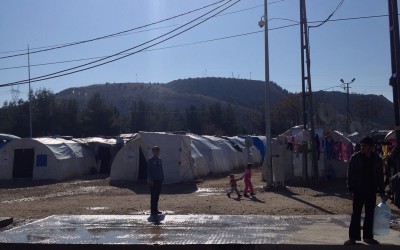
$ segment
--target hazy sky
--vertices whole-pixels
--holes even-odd
[[[264,13],[264,0],[242,0],[209,20],[204,20],[237,1],[154,0],[70,0],[0,0],[0,58],[26,53],[29,44],[30,52],[30,74],[32,79],[55,73],[95,61],[101,58],[129,50],[119,55],[74,70],[79,70],[133,53],[122,59],[84,71],[56,78],[31,83],[32,90],[46,88],[56,93],[67,88],[102,83],[140,82],[165,83],[179,79],[202,77],[229,77],[264,80],[264,34],[257,24]],[[310,28],[312,90],[330,90],[343,91],[340,78],[347,82],[356,77],[355,82],[350,85],[350,92],[366,94],[382,94],[392,101],[392,90],[388,83],[391,73],[387,0],[345,0],[330,20],[357,18],[356,19],[328,22],[317,28]],[[291,92],[301,92],[300,28],[299,23],[299,0],[268,0],[269,29],[270,79]],[[0,85],[28,79],[28,55],[0,59]],[[326,19],[336,8],[342,0],[306,0],[308,21],[315,25]],[[19,90],[19,97],[26,99],[28,91],[28,83],[12,87],[0,87],[0,103],[11,100],[13,90]],[[35,53],[39,50],[94,39],[96,40],[62,48]],[[95,39],[117,33],[120,35],[101,39]],[[220,6],[216,11],[205,14]],[[190,27],[203,21],[199,26]]]

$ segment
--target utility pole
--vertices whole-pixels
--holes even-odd
[[[392,73],[389,84],[393,87],[393,100],[394,108],[395,126],[396,142],[398,146],[400,142],[400,113],[399,115],[400,107],[399,99],[400,95],[400,81],[399,77],[400,71],[400,45],[399,30],[398,11],[397,0],[388,0],[389,24],[390,39],[391,65]],[[399,160],[397,160],[397,166],[400,166]]]
[[[29,44],[28,47],[28,76],[29,90],[28,94],[29,104],[29,118],[30,134],[30,138],[32,138],[32,108],[31,91],[31,82],[30,65],[30,55]]]
[[[303,108],[303,131],[308,133],[308,118],[310,122],[310,141],[312,158],[311,156],[312,163],[312,167],[315,179],[318,183],[319,175],[318,165],[315,147],[315,138],[314,117],[312,95],[311,81],[310,58],[309,39],[309,35],[307,21],[306,9],[305,0],[300,0],[300,25],[301,41],[302,79],[302,86]],[[308,142],[304,141],[303,154],[303,179],[305,176],[305,181],[308,181],[307,151],[305,147]]]
[[[343,79],[340,79],[341,83],[342,81],[343,87],[346,91],[347,88],[346,104],[347,108],[346,106],[346,131],[349,135],[350,131],[349,126],[349,84],[353,83],[355,80],[355,78],[353,78],[351,82],[349,82],[345,83]]]
[[[271,187],[273,178],[272,177],[272,168],[271,145],[271,131],[270,108],[270,89],[269,84],[270,80],[269,73],[269,57],[268,34],[268,17],[267,0],[264,0],[264,14],[258,24],[260,28],[264,27],[265,43],[265,108],[266,142],[266,154],[263,162],[262,173],[262,179],[266,181],[267,187]]]

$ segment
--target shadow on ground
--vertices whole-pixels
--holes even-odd
[[[162,194],[186,194],[195,193],[198,189],[197,185],[198,184],[189,182],[187,183],[167,184],[163,184],[162,187]],[[131,181],[112,181],[114,182],[110,182],[110,186],[112,186],[120,188],[125,188],[130,190],[137,194],[148,194],[150,193],[149,189],[149,185],[144,181],[133,182]]]

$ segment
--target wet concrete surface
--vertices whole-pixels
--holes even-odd
[[[129,249],[149,249],[154,247],[168,249],[287,249],[312,249],[339,247],[353,248],[348,246],[343,246],[343,242],[347,239],[350,216],[343,215],[302,216],[218,215],[161,215],[159,224],[151,222],[148,215],[62,215],[52,216],[0,233],[0,249],[67,249],[71,248],[94,249]],[[390,230],[390,234],[387,238],[376,237],[382,243],[377,249],[400,249],[400,231]]]

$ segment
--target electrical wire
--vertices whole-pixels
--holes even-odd
[[[153,44],[141,49],[137,51],[132,52],[115,59],[82,69],[62,74],[61,73],[90,65],[106,59],[120,55],[130,50],[135,49],[146,44],[154,41],[160,38],[176,31],[187,25],[192,23],[217,10],[225,5],[229,4],[233,0],[229,0],[229,1],[208,12],[193,20],[165,34],[155,38],[145,43],[136,46],[99,60],[71,68],[53,73],[37,77],[27,80],[23,80],[15,82],[0,84],[0,87],[10,86],[28,83],[29,82],[34,82],[46,80],[63,76],[83,71],[104,65],[124,58],[140,52],[149,48],[153,47],[157,45],[173,38],[199,25],[212,18],[241,1],[242,0],[238,0],[214,14],[184,30],[177,33],[177,34],[173,35]]]
[[[34,48],[31,49],[34,53],[45,52],[45,51],[57,49],[80,44],[99,40],[101,39],[117,37],[132,34],[144,32],[158,29],[167,28],[173,26],[177,26],[178,24],[161,27],[135,32],[130,32],[132,31],[156,24],[166,21],[189,14],[194,12],[211,6],[227,0],[221,0],[221,1],[208,5],[202,7],[182,14],[172,17],[156,22],[151,23],[146,25],[131,29],[104,36],[78,42],[74,42],[56,45],[46,46]],[[232,12],[225,13],[217,16],[221,16],[239,13],[242,12],[261,7],[264,5],[258,5],[252,7]],[[9,56],[0,57],[1,60],[7,58],[20,56],[27,55],[27,53],[18,54]],[[22,49],[20,50],[8,51],[4,52],[0,52],[0,54],[4,54],[17,52],[26,51],[26,49]],[[268,3],[269,5],[279,3],[287,0],[279,0],[274,2]],[[36,51],[38,49],[42,50]]]
[[[234,35],[218,38],[196,42],[166,47],[148,50],[144,50],[143,52],[150,51],[166,49],[180,47],[216,41],[221,40],[229,39],[243,36],[256,34],[258,33],[262,33],[265,31],[254,31],[256,32],[251,32]],[[29,65],[32,67],[43,66],[57,64],[67,63],[80,61],[91,60],[102,58],[104,58],[107,56],[99,56],[95,57],[76,59],[52,62],[37,64]],[[367,16],[353,17],[334,19],[328,20],[328,22],[348,21],[352,20],[356,20],[376,18],[387,17],[387,13],[382,15],[375,15]],[[295,24],[281,26],[267,29],[270,31],[282,29],[291,27],[296,26],[300,24],[299,22],[291,19],[283,18],[270,18],[269,21],[276,20],[284,20],[288,21],[295,22]],[[0,68],[0,70],[7,70],[23,68],[27,68],[27,65],[23,65],[21,66],[17,66]],[[319,23],[323,21],[310,21],[306,23]],[[176,26],[172,25],[170,26],[165,26],[167,27]],[[230,12],[233,13],[235,12]],[[143,32],[145,31],[140,31]]]
[[[127,30],[95,38],[87,40],[82,41],[63,44],[59,45],[43,47],[44,49],[39,50],[30,52],[30,54],[38,53],[53,50],[67,47],[76,45],[90,42],[99,40],[116,36],[129,32],[140,29],[167,21],[180,17],[190,14],[195,12],[209,7],[220,3],[225,1],[227,0],[220,0],[220,1],[201,7],[181,14],[168,18],[155,22],[141,26]],[[18,54],[0,57],[0,59],[2,59],[21,56],[27,55],[29,53],[22,53]]]
[[[32,83],[36,80],[50,76],[59,74],[68,71],[87,66],[101,61],[113,57],[118,56],[126,52],[137,48],[143,46],[148,43],[152,42],[163,37],[172,33],[189,24],[196,21],[200,18],[204,17],[205,16],[224,5],[232,1],[233,0],[231,0],[226,3],[218,7],[187,23],[167,33],[150,40],[146,42],[130,48],[117,53],[94,61],[92,62],[81,65],[67,69],[63,70],[53,73],[30,79]],[[16,83],[20,83],[22,84],[28,80],[22,80],[24,81],[14,82]],[[129,56],[131,54],[127,54],[123,57]]]
[[[310,26],[308,27],[309,29],[312,28],[317,28],[323,25],[330,20],[330,19],[342,5],[344,1],[345,0],[341,0],[341,1],[337,6],[335,10],[323,21],[319,24],[314,26]]]

